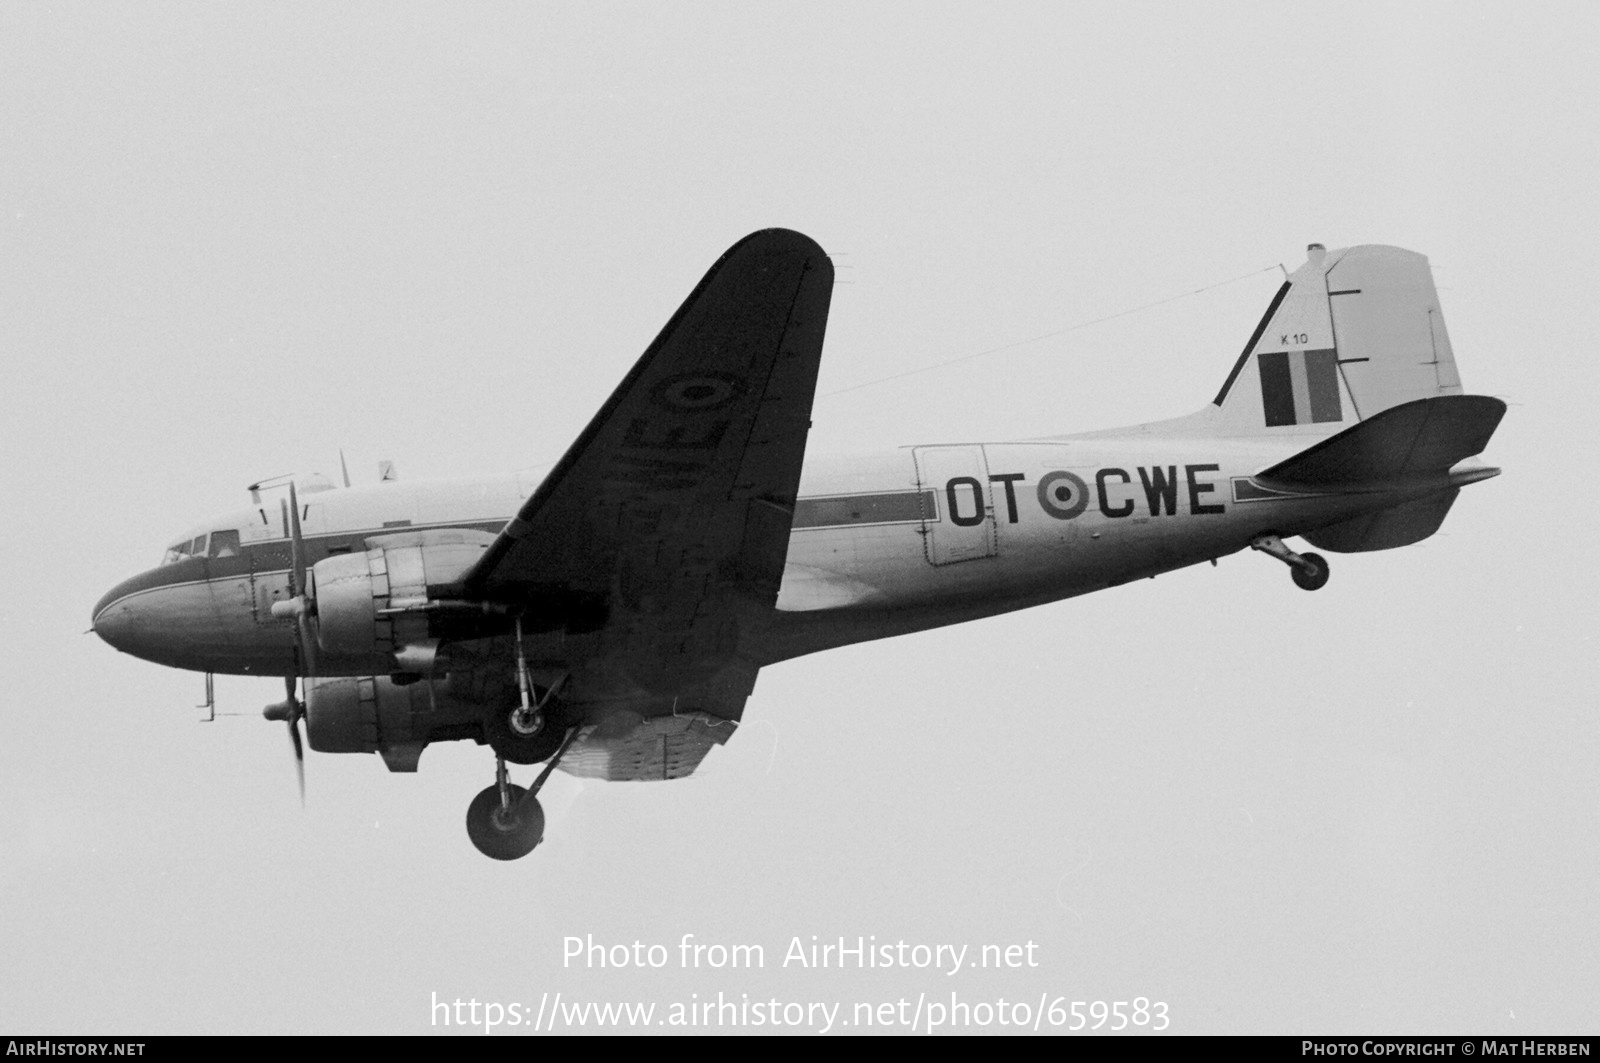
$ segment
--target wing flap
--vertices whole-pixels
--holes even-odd
[[[734,722],[701,712],[641,718],[625,728],[594,727],[581,732],[558,765],[559,769],[576,777],[621,781],[650,781],[683,778],[694,772],[713,746],[725,743],[736,726]]]

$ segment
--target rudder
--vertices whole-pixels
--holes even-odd
[[[1278,292],[1213,403],[1219,431],[1232,435],[1317,436],[1339,431],[1394,406],[1418,399],[1461,394],[1462,389],[1426,256],[1389,245],[1364,245],[1329,252],[1313,243],[1306,263],[1293,273]]]

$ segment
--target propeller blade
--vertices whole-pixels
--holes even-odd
[[[294,752],[297,774],[298,791],[302,807],[304,807],[306,802],[305,767],[303,746],[298,727],[297,720],[292,718],[288,723],[289,731]]]
[[[291,480],[289,484],[289,505],[292,571],[291,594],[302,595],[306,592],[306,563],[299,508],[295,483]]]
[[[302,608],[296,617],[301,654],[307,676],[314,676],[318,675],[316,654],[317,646],[316,632],[312,629],[309,608]]]
[[[296,623],[301,662],[307,675],[317,675],[317,635],[311,625],[311,614],[314,608],[307,577],[306,554],[296,487],[292,479],[289,483],[288,513],[291,542],[291,594],[298,599],[300,604],[296,614]]]
[[[288,710],[286,717],[295,758],[300,799],[304,808],[305,802],[305,782],[304,749],[298,726],[299,718],[304,715],[303,703],[296,697],[297,676],[285,676],[287,696],[286,706]]]

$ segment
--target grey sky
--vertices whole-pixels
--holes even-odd
[[[1600,745],[1593,688],[1594,340],[1585,330],[1596,276],[1596,11],[1591,5],[788,4],[130,5],[0,4],[0,478],[9,587],[0,600],[8,710],[0,727],[0,1028],[46,1032],[430,1032],[430,995],[537,1004],[541,996],[669,1003],[709,995],[873,1003],[956,991],[965,999],[1165,1000],[1176,1032],[1593,1032],[1600,1024]],[[1463,493],[1440,535],[1408,550],[1334,557],[1332,582],[1308,596],[1272,560],[1248,555],[1034,611],[787,663],[764,671],[740,734],[688,782],[658,785],[550,784],[548,843],[526,861],[497,866],[470,848],[461,819],[493,768],[488,751],[463,743],[429,748],[417,776],[390,776],[375,756],[310,756],[308,808],[298,808],[287,737],[256,717],[274,682],[219,679],[220,708],[247,717],[195,724],[202,679],[121,656],[83,631],[100,593],[157,560],[169,534],[244,500],[244,484],[290,470],[336,472],[341,446],[359,479],[390,457],[407,479],[508,470],[555,459],[717,255],[746,232],[778,224],[815,237],[839,265],[821,393],[1006,344],[1257,271],[1245,279],[1117,321],[818,402],[813,449],[1042,435],[1184,413],[1209,401],[1282,276],[1308,244],[1396,243],[1431,256],[1465,386],[1512,403],[1486,458],[1507,475]],[[786,944],[815,935],[932,944],[1038,943],[1038,969],[943,973],[783,969]],[[563,968],[563,937],[671,945],[673,964],[646,972]],[[681,971],[675,948],[681,935],[766,946],[763,971]]]

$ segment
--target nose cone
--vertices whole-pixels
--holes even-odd
[[[191,667],[190,658],[213,647],[220,635],[214,604],[202,571],[190,568],[191,562],[169,564],[123,581],[101,598],[94,608],[92,630],[110,645],[123,652],[148,660],[179,667]]]
[[[94,620],[90,622],[90,626],[99,637],[120,650],[128,637],[133,621],[133,610],[125,607],[117,608],[117,591],[110,591],[94,605]]]
[[[91,628],[99,637],[118,650],[139,655],[137,647],[145,640],[149,618],[136,606],[138,587],[134,585],[138,578],[118,584],[94,605]]]

